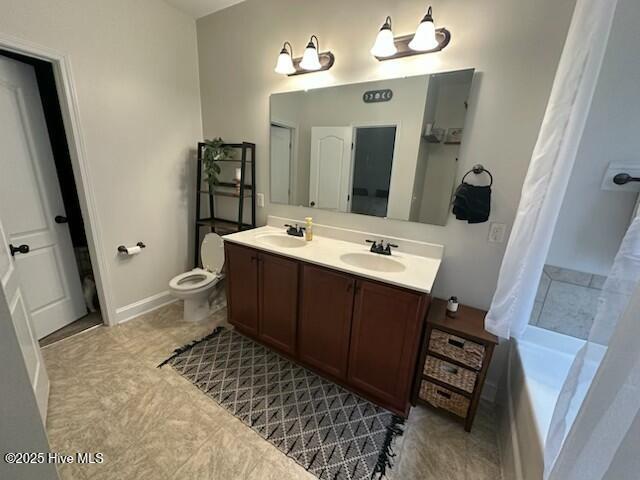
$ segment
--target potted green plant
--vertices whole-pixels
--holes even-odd
[[[229,159],[230,157],[231,148],[225,145],[223,139],[219,137],[211,140],[204,140],[205,145],[203,149],[203,169],[206,180],[209,184],[210,188],[219,183],[218,175],[220,174],[221,168],[217,162],[221,160]]]

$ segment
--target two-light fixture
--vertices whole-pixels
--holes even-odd
[[[333,53],[329,51],[319,53],[319,41],[317,35],[312,35],[301,58],[293,58],[293,48],[289,42],[285,42],[279,55],[275,69],[276,73],[284,74],[289,76],[318,71],[327,70],[332,67],[335,60]]]
[[[436,28],[433,19],[431,6],[429,6],[427,12],[422,19],[415,33],[394,38],[392,30],[392,20],[388,15],[379,32],[374,45],[370,53],[380,61],[440,51],[448,45],[452,34],[445,28]],[[275,72],[290,76],[331,69],[335,60],[333,53],[329,51],[319,53],[319,42],[317,36],[312,35],[301,58],[293,58],[293,48],[289,42],[285,42],[277,60]]]
[[[375,42],[370,52],[374,56],[380,61],[440,51],[447,46],[450,40],[451,36],[450,32],[445,28],[436,28],[432,14],[432,7],[429,6],[427,12],[422,19],[415,33],[399,37],[394,37],[392,31],[392,24],[391,17],[387,17],[379,32]]]

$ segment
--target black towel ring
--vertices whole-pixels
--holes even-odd
[[[465,174],[462,179],[462,183],[464,183],[467,176],[471,173],[473,173],[477,175],[484,173],[486,173],[490,178],[490,184],[487,186],[491,187],[493,183],[493,177],[491,173],[487,170],[485,169],[483,165],[479,164],[477,164],[472,167],[472,169],[465,173]]]

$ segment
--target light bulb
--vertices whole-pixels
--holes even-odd
[[[289,43],[285,41],[285,44],[282,49],[279,55],[275,69],[275,72],[280,74],[289,75],[297,72],[293,64],[292,57],[291,53],[287,50],[286,46],[289,45],[289,48],[292,50]]]
[[[380,57],[387,57],[395,55],[397,52],[391,27],[391,18],[387,17],[377,36],[376,40],[370,51],[373,56]]]
[[[415,34],[409,45],[410,48],[415,51],[427,51],[435,49],[439,44],[436,38],[436,34],[434,22],[431,13],[433,8],[429,7],[427,13],[423,18],[417,29]]]

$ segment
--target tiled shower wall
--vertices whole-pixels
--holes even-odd
[[[541,278],[532,314],[529,323],[539,327],[582,339],[587,338],[593,322],[597,307],[598,298],[606,277],[602,276],[553,266],[545,265]]]

